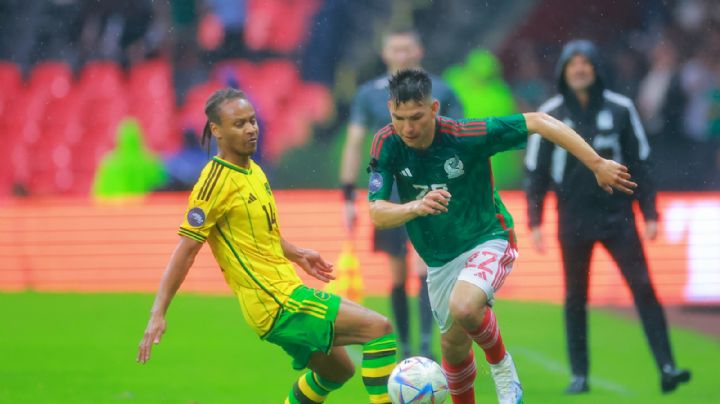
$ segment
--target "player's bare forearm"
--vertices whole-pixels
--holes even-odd
[[[366,130],[363,126],[355,124],[349,124],[347,137],[343,151],[340,174],[340,180],[342,184],[355,184],[359,165],[361,160],[363,140]]]
[[[370,203],[370,212],[371,220],[374,226],[379,229],[385,229],[397,227],[404,225],[407,222],[414,219],[418,216],[413,209],[413,204],[417,203],[415,200],[404,204],[393,203],[385,200],[377,200]]]
[[[164,316],[171,301],[184,280],[196,257],[202,246],[200,242],[182,236],[171,256],[161,281],[152,309],[152,315],[157,315]]]
[[[303,249],[300,248],[289,242],[283,238],[281,238],[281,247],[286,258],[295,263],[302,255]]]
[[[317,251],[310,249],[297,247],[281,237],[281,245],[284,254],[288,259],[296,264],[309,275],[324,282],[328,282],[336,278],[332,273],[333,269],[333,265],[323,259]]]
[[[525,117],[528,133],[537,133],[544,138],[555,144],[560,146],[568,151],[585,165],[595,172],[597,167],[603,160],[587,142],[569,126],[553,117],[545,113],[540,112],[524,113]]]
[[[442,189],[438,189],[429,192],[420,199],[408,202],[404,204],[398,204],[383,200],[376,200],[370,203],[370,215],[374,226],[379,229],[386,229],[400,226],[413,219],[426,216],[442,214],[448,212],[451,195],[447,190]]]

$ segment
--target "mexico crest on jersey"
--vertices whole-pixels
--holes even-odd
[[[449,179],[452,179],[461,176],[464,172],[464,166],[462,162],[457,155],[450,158],[444,163],[444,168],[447,174]]]

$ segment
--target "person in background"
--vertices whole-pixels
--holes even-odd
[[[386,105],[389,77],[401,69],[415,68],[419,67],[423,54],[423,48],[417,33],[411,30],[396,30],[385,35],[381,55],[387,67],[387,73],[361,85],[352,103],[346,142],[344,146],[340,172],[340,176],[345,204],[345,223],[351,231],[356,222],[355,193],[355,185],[366,136],[375,132],[384,126],[391,118]],[[388,254],[392,278],[391,304],[403,357],[412,357],[406,284],[408,264],[407,236],[403,228],[385,230],[374,230],[374,250]],[[420,355],[432,358],[432,318],[426,284],[426,265],[415,256],[416,268],[420,281],[421,288],[418,296],[420,320]],[[463,114],[462,106],[452,90],[437,77],[431,76],[433,83],[433,96],[438,99],[441,107],[440,114],[460,119]],[[393,194],[393,200],[397,200],[397,190]]]
[[[128,118],[120,122],[118,129],[117,144],[115,150],[110,151],[101,161],[96,172],[92,188],[92,193],[95,197],[104,198],[122,197],[143,195],[162,187],[166,183],[167,175],[161,159],[144,146],[142,131],[136,119]]]
[[[594,246],[599,242],[604,246],[617,264],[631,291],[660,374],[661,390],[668,393],[690,379],[690,372],[676,368],[670,344],[665,316],[650,279],[647,263],[636,226],[633,203],[637,198],[646,221],[645,236],[652,241],[656,238],[658,214],[656,208],[655,191],[648,169],[650,149],[638,112],[629,98],[606,89],[597,48],[588,40],[574,40],[565,45],[556,68],[559,93],[544,103],[540,109],[577,130],[599,155],[627,165],[638,186],[634,196],[618,193],[604,193],[587,184],[594,176],[579,160],[536,134],[529,140],[525,162],[528,173],[526,189],[529,221],[534,245],[538,251],[544,251],[544,240],[541,229],[542,213],[546,193],[553,182],[558,201],[558,233],[562,254],[565,283],[565,314],[567,345],[572,374],[567,394],[589,392],[588,373],[587,310],[589,267]]]

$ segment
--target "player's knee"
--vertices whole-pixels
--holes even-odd
[[[387,317],[381,316],[380,317],[379,321],[378,319],[378,324],[377,326],[379,330],[379,334],[378,337],[389,334],[393,332],[393,327],[391,322]]]
[[[485,306],[480,304],[477,302],[470,300],[455,298],[457,299],[451,299],[450,304],[450,311],[454,319],[464,326],[471,324],[479,323],[484,317]]]
[[[393,328],[392,324],[388,318],[377,313],[374,319],[370,328],[371,333],[370,338],[373,339],[379,338],[385,335],[389,334],[393,332]]]
[[[340,383],[344,383],[349,380],[353,377],[355,372],[355,368],[354,364],[350,361],[345,362],[341,363],[336,372],[335,377],[339,380],[336,380]]]

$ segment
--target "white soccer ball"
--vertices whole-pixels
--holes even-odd
[[[449,393],[448,385],[446,377],[440,365],[430,359],[417,356],[419,357],[411,357],[402,361],[395,367],[390,376],[388,382],[388,393],[393,404],[440,404],[445,401]]]

